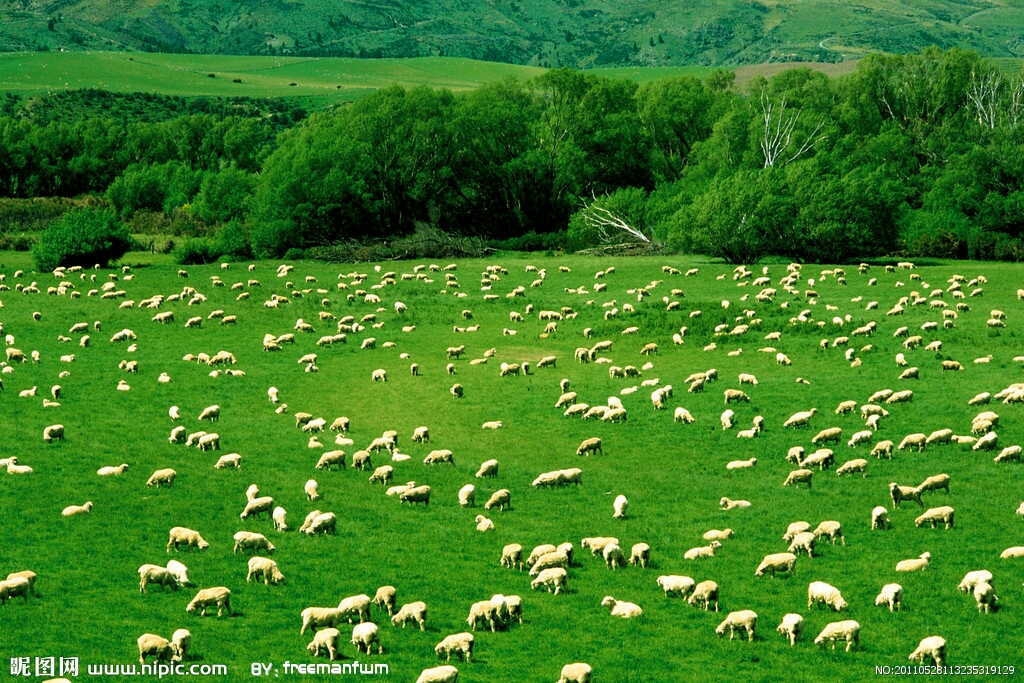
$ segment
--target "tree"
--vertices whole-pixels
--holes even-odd
[[[132,242],[126,227],[119,223],[113,212],[103,209],[86,208],[69,212],[43,232],[33,251],[37,267],[41,271],[49,271],[59,266],[75,266],[90,267],[96,264],[106,265],[122,257],[128,250]]]

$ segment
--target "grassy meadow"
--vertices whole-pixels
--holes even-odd
[[[7,656],[77,656],[85,664],[137,662],[136,637],[188,628],[194,636],[189,663],[228,664],[230,680],[248,678],[251,662],[309,661],[299,613],[389,584],[397,587],[399,605],[421,599],[428,605],[427,631],[393,628],[376,608],[385,655],[358,655],[342,625],[345,659],[388,663],[388,680],[413,682],[423,668],[438,664],[432,647],[448,634],[464,631],[470,605],[497,593],[522,595],[526,622],[498,633],[477,630],[474,662],[458,665],[461,683],[555,682],[563,663],[589,661],[596,681],[649,683],[688,680],[866,680],[878,665],[901,665],[925,635],[946,637],[949,665],[1021,665],[1024,561],[999,559],[1002,549],[1024,543],[1019,464],[993,464],[992,455],[949,444],[878,461],[844,442],[864,425],[858,415],[834,415],[840,400],[863,402],[878,389],[914,389],[914,402],[890,406],[875,441],[946,428],[968,435],[972,416],[988,407],[1000,413],[999,446],[1021,440],[1020,405],[967,406],[970,397],[1021,380],[1019,267],[994,263],[936,263],[918,268],[922,282],[876,265],[864,276],[848,265],[846,286],[830,276],[815,283],[815,303],[782,292],[785,263],[769,264],[775,302],[753,303],[758,289],[732,279],[730,267],[689,257],[614,259],[504,255],[456,264],[459,288],[443,293],[443,272],[382,287],[379,305],[345,297],[380,281],[383,272],[412,273],[416,262],[341,264],[298,262],[288,277],[275,277],[276,262],[190,267],[185,280],[172,267],[130,253],[131,281],[118,269],[69,274],[81,298],[46,295],[54,275],[33,273],[24,253],[3,253],[0,319],[16,348],[42,356],[2,375],[3,457],[16,456],[32,475],[0,475],[0,575],[31,568],[41,597],[0,606],[0,650]],[[330,431],[320,436],[325,447],[311,450],[291,415],[351,418],[349,455],[392,428],[410,461],[395,463],[395,484],[411,480],[432,486],[431,505],[409,508],[367,481],[370,472],[314,470],[321,452],[335,448]],[[503,544],[576,543],[567,594],[531,593],[528,575],[498,566]],[[815,471],[813,489],[785,487],[787,450],[832,425],[844,430],[835,461],[869,457],[866,477]],[[915,528],[916,504],[890,511],[891,531],[870,531],[871,508],[889,504],[888,482],[912,485],[940,471],[951,475],[951,492],[925,493],[925,507],[949,504],[957,510],[954,530]],[[819,544],[815,558],[799,557],[795,577],[754,578],[762,557],[787,549],[782,533],[795,520],[842,522],[847,545]],[[617,425],[566,417],[555,406],[562,377],[591,406],[649,378],[676,387],[664,410],[653,409],[649,386],[622,397],[629,421]],[[947,287],[953,273],[989,279],[951,330],[941,329],[941,312],[922,304],[895,318],[884,314],[901,296]],[[338,514],[337,536],[276,533],[269,519],[239,520],[251,483],[286,509],[293,530],[313,508]],[[232,554],[232,534],[242,529],[263,532],[274,544],[286,585],[245,584],[246,557]],[[208,298],[202,304],[164,303],[177,317],[169,326],[149,321],[158,310],[120,308],[121,300],[86,295],[114,275],[133,302],[191,286]],[[598,535],[651,544],[653,565],[612,570],[578,546],[581,537]],[[707,613],[664,595],[654,581],[661,574],[681,574],[720,584],[721,613]],[[139,593],[137,567],[173,556],[187,564],[194,587]],[[986,616],[956,586],[966,571],[991,569],[1001,609]],[[861,622],[861,647],[851,653],[818,649],[811,642],[827,623],[845,618]],[[606,338],[614,343],[607,355],[617,366],[653,364],[640,378],[610,379],[607,364],[576,364],[572,352]],[[217,431],[222,450],[211,454],[169,443],[171,405],[179,406],[186,431]],[[378,323],[330,349],[314,345],[336,322],[318,320],[320,310],[341,318],[376,313]],[[230,587],[234,616],[201,618],[184,610],[197,588]],[[714,629],[730,610],[759,613],[756,642],[719,640]],[[815,579],[835,585],[851,605],[845,614],[806,608],[807,584]],[[917,327],[938,320],[941,353],[904,350],[897,326]],[[872,319],[879,325],[873,338],[851,338],[862,365],[852,368],[841,347],[819,350],[819,340],[844,335]],[[211,545],[206,552],[165,553],[169,527],[196,528]],[[689,561],[682,556],[708,529],[735,530],[713,559]],[[536,490],[529,485],[540,472],[571,467],[583,469],[582,486]],[[209,376],[210,369],[182,356],[233,352],[245,377]],[[276,353],[262,351],[263,335],[290,333],[299,317],[317,329]],[[787,611],[806,616],[804,635],[793,649],[774,630]],[[605,595],[637,603],[645,612],[638,620],[613,619],[599,603]],[[744,388],[752,401],[734,405],[737,429],[722,430],[723,389]],[[893,614],[873,603],[883,583],[904,586],[904,610]],[[579,313],[546,338],[536,312],[564,306]],[[87,348],[57,341],[76,322],[103,323]],[[685,376],[713,367],[720,378],[702,393],[687,394]],[[929,550],[932,567],[924,573],[895,574],[895,564]],[[512,490],[512,510],[484,512],[481,504],[499,487]],[[490,289],[498,301],[484,301],[480,274],[493,263],[509,270]],[[760,320],[745,336],[715,336],[714,327],[748,321],[744,309]],[[179,472],[173,488],[147,489],[149,474],[167,466]],[[787,416],[816,407],[809,429],[782,429]],[[461,509],[456,493],[465,483],[476,483],[478,508]],[[446,375],[446,346],[467,346],[454,378]],[[427,451],[452,449],[456,466],[421,464]],[[897,352],[920,369],[920,380],[898,381]],[[66,425],[65,442],[43,444],[41,430],[54,422]],[[241,453],[241,471],[212,469],[219,454]],[[499,377],[500,362],[533,364],[528,376]],[[601,437],[604,455],[575,456],[582,439]],[[108,339],[124,327],[137,333],[137,352]],[[622,493],[631,501],[626,520],[612,519],[612,499]],[[758,439],[737,439],[758,414],[768,428]],[[497,479],[474,479],[480,462],[499,459]],[[90,500],[93,514],[63,519],[61,509]],[[211,403],[223,408],[216,426],[195,419]],[[719,510],[721,496],[751,501],[750,509]],[[1006,329],[987,328],[990,308],[1006,311]],[[697,419],[693,425],[672,422],[674,408],[684,405]],[[238,318],[236,327],[205,319],[215,308]],[[302,484],[316,478],[323,500],[307,502]],[[662,273],[661,265],[701,269],[695,278]],[[98,477],[99,466],[130,464],[121,477]],[[473,517],[482,512],[494,521],[495,531],[476,532]],[[276,386],[289,414],[278,415],[266,396]],[[297,358],[317,352],[319,373],[306,373]],[[42,407],[53,383],[63,388],[59,407]],[[605,321],[603,302],[636,308]],[[726,470],[727,461],[758,457],[754,469]],[[412,430],[428,425],[432,443],[411,443]],[[258,278],[243,302],[230,285]],[[535,289],[527,264],[546,269],[547,279]],[[963,362],[964,372],[940,372],[941,359]],[[792,366],[779,367],[767,344],[789,355]],[[273,310],[262,304],[275,293],[292,301]],[[117,369],[121,359],[138,360],[138,375]],[[558,367],[535,369],[537,359],[555,354]],[[756,374],[759,385],[739,387],[740,372]],[[25,295],[14,290],[35,280],[43,293]],[[456,380],[466,388],[460,401],[447,391]],[[183,328],[193,315],[204,316],[202,329]],[[388,383],[370,381],[376,368],[387,369]],[[649,341],[660,347],[649,359],[638,352]],[[685,344],[673,345],[672,335],[686,325]],[[804,266],[804,278],[818,278],[822,267]],[[638,303],[635,290],[653,283],[649,296]],[[373,336],[378,348],[361,351],[360,340]],[[504,423],[498,431],[480,429],[490,419]],[[812,322],[789,323],[805,308]],[[848,314],[852,321],[841,328],[829,321]],[[614,265],[615,272],[598,281],[594,273]],[[509,323],[512,310],[525,314],[525,322]],[[487,364],[469,365],[494,347]],[[526,298],[505,298],[522,284]],[[682,303],[667,312],[664,296]],[[38,397],[18,397],[35,385]]]

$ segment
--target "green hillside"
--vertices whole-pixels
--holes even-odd
[[[1024,57],[1024,0],[869,0],[854,3],[837,0],[697,0],[685,3],[666,3],[653,0],[613,3],[602,0],[536,0],[528,3],[509,0],[469,3],[446,0],[380,0],[376,2],[297,0],[257,3],[163,0],[126,3],[113,0],[1,0],[0,5],[0,50],[137,50],[196,53],[363,57],[451,56],[535,66],[718,65],[736,65],[778,61],[844,61],[872,51],[911,52],[931,45],[964,47],[990,57]]]

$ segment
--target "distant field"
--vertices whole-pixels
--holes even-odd
[[[338,264],[297,261],[288,277],[276,277],[276,263],[189,266],[185,279],[164,255],[128,254],[132,268],[67,274],[35,273],[27,253],[0,252],[0,315],[10,360],[0,393],[5,438],[0,454],[32,473],[0,472],[0,573],[34,571],[39,595],[0,604],[3,657],[79,657],[83,679],[91,666],[137,662],[137,637],[188,628],[194,639],[185,666],[226,664],[230,681],[250,678],[251,664],[309,663],[310,633],[300,634],[301,610],[393,585],[400,604],[423,600],[428,608],[425,630],[395,627],[374,607],[384,654],[361,655],[349,642],[352,625],[340,623],[342,663],[387,664],[391,683],[409,683],[438,661],[433,648],[444,636],[468,630],[469,605],[498,594],[522,596],[524,621],[496,631],[476,629],[473,662],[456,661],[460,683],[552,683],[565,662],[589,662],[599,683],[874,680],[876,666],[904,665],[922,637],[940,635],[948,641],[948,664],[1021,666],[1019,633],[1024,626],[1024,559],[1000,559],[1003,549],[1024,544],[1020,462],[993,462],[1001,448],[1022,443],[1022,405],[967,405],[979,391],[995,393],[1021,378],[1019,267],[1009,264],[935,261],[912,272],[848,267],[845,279],[807,264],[791,289],[784,288],[785,264],[768,263],[764,281],[731,278],[731,267],[691,257],[613,258],[505,254],[457,262],[448,273],[417,262]],[[996,450],[935,443],[878,460],[849,438],[866,427],[859,411],[835,414],[841,400],[862,404],[882,389],[913,391],[913,402],[889,404],[871,444],[946,429],[969,436],[974,415],[990,408],[1000,415]],[[349,457],[392,428],[407,459],[375,451],[373,464],[393,466],[393,484],[415,481],[432,489],[429,506],[402,505],[364,471],[315,469],[320,454],[341,447]],[[498,565],[504,545],[574,544],[566,592],[531,590],[528,574]],[[782,533],[797,520],[841,522],[844,543],[817,542],[813,557],[799,556],[794,576],[756,577],[764,555],[787,551]],[[278,587],[246,582],[248,556],[233,553],[233,536],[239,529],[267,535],[286,583]],[[810,453],[823,444],[832,449],[837,465],[863,457],[866,476],[813,469],[813,488],[785,486],[792,446]],[[592,536],[615,536],[627,555],[635,542],[650,544],[651,566],[610,569],[579,544]],[[719,584],[720,611],[703,611],[659,589],[659,575],[682,575]],[[629,419],[620,423],[566,416],[556,406],[564,377],[580,404],[605,405],[621,400]],[[193,586],[139,590],[138,566],[185,562]],[[275,532],[270,519],[240,519],[250,484],[287,510],[289,533]],[[967,571],[990,569],[1000,608],[986,615],[957,586]],[[861,624],[860,644],[851,652],[812,644],[826,624],[848,618]],[[911,486],[939,472],[951,475],[950,487],[892,509],[888,482]],[[232,616],[189,614],[185,607],[200,588],[229,587]],[[748,609],[759,615],[754,642],[715,637],[727,612]],[[806,606],[812,580],[836,585],[850,605],[842,613]],[[220,451],[203,452],[168,439],[173,427],[219,433]],[[169,528],[196,529],[210,545],[205,552],[166,552]],[[302,432],[295,425],[300,410],[324,419],[351,418],[347,434]],[[312,537],[295,530],[311,510],[336,513],[337,535]],[[581,468],[581,485],[537,489],[530,484],[542,471]],[[712,559],[685,559],[709,529],[734,530]],[[918,528],[914,519],[928,507],[953,506],[954,528]],[[803,614],[806,628],[794,648],[774,631],[786,613]],[[644,616],[626,622],[599,605],[605,595],[637,603]],[[902,611],[876,606],[875,595],[890,581],[904,586]],[[954,275],[988,278],[971,297],[945,290]],[[213,366],[184,359],[224,349],[238,357],[235,365]],[[928,571],[896,574],[896,562],[931,552]],[[171,466],[178,473],[172,487],[146,487],[151,472]],[[483,503],[497,489],[511,490],[511,510],[484,509]],[[687,376],[716,367],[718,380],[690,393]],[[452,451],[454,464],[425,465],[421,460],[434,448]],[[590,436],[603,439],[603,453],[579,457],[576,448]],[[871,530],[873,507],[886,506],[893,528]],[[786,417],[817,408],[805,429],[783,428]],[[469,482],[476,486],[476,506],[463,509],[456,493]],[[577,363],[574,351],[607,341],[592,363]],[[43,427],[65,424],[66,441],[43,443]],[[531,363],[526,376],[499,376],[501,363]],[[626,519],[613,519],[612,500],[621,493],[631,501]],[[891,317],[885,310],[916,293],[931,295]],[[213,468],[220,455],[240,453],[241,470]],[[266,334],[295,337],[276,352],[263,351]],[[501,466],[494,478],[475,477],[479,465],[493,457]],[[63,517],[63,507],[94,502],[90,516]],[[657,411],[650,392],[670,384],[676,388]],[[766,421],[757,438],[738,438],[757,415]],[[751,501],[749,509],[720,510],[720,497]],[[565,317],[547,332],[540,311],[564,311]],[[222,407],[217,423],[196,419],[212,403]],[[900,380],[899,353],[921,378]],[[98,467],[128,464],[122,476],[97,476]],[[842,428],[838,444],[814,436],[827,427]],[[133,345],[109,341],[125,327],[138,336]],[[743,389],[749,400],[725,404],[726,389]],[[341,325],[346,343],[316,343]],[[13,350],[38,351],[39,362],[17,362]],[[320,500],[306,500],[304,482],[318,481]],[[495,530],[475,531],[477,514],[493,519]],[[410,440],[418,426],[429,426],[429,444]],[[308,372],[298,358],[312,352],[319,372]],[[692,413],[691,425],[673,420],[677,407]],[[63,283],[81,296],[46,294]],[[942,371],[946,359],[961,361],[963,371]],[[445,349],[462,345],[466,355],[449,360]],[[754,468],[727,468],[727,462],[752,459]],[[170,325],[151,321],[160,312],[175,314]],[[137,373],[118,369],[121,361],[137,360]],[[460,400],[448,393],[455,381],[466,389]],[[387,370],[387,383],[370,380],[375,369]],[[59,405],[43,404],[59,383]],[[537,367],[544,356],[556,357],[556,367]],[[870,338],[853,330],[877,322]],[[287,409],[269,402],[272,385]],[[775,352],[787,353],[792,365],[778,365]],[[987,321],[1005,311],[1005,328]],[[720,426],[727,408],[736,427]],[[124,294],[102,299],[103,286]],[[298,317],[316,332],[295,330]]]
[[[510,76],[526,79],[543,73],[546,69],[460,58],[439,57],[373,60],[338,58],[303,58],[103,52],[0,53],[0,90],[29,95],[53,91],[95,88],[118,92],[149,92],[177,96],[287,97],[308,100],[315,106],[348,101],[396,83],[408,87],[425,85],[463,91]],[[590,70],[595,74],[644,82],[686,74],[702,78],[713,70],[709,67],[618,67]],[[807,67],[835,76],[853,71],[856,61],[836,64],[785,62],[734,68],[739,85],[757,75],[771,76],[785,69]]]

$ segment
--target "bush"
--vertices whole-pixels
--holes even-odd
[[[181,265],[201,265],[216,261],[221,254],[217,249],[213,241],[207,238],[197,237],[193,238],[187,238],[174,247],[172,253],[176,262]]]
[[[284,260],[302,260],[304,257],[304,250],[294,247],[287,250],[284,255]]]
[[[540,251],[561,250],[567,242],[567,234],[565,230],[548,233],[538,233],[532,230],[522,235],[502,240],[492,240],[489,246],[498,250],[531,252]]]
[[[24,233],[17,234],[9,233],[4,233],[0,235],[0,251],[28,251],[32,249],[37,240],[36,236]]]
[[[133,242],[126,227],[119,223],[115,214],[109,210],[88,208],[69,212],[43,232],[39,241],[32,250],[39,271],[49,271],[59,266],[80,266],[89,267],[97,263],[106,265],[120,258],[130,249]]]

